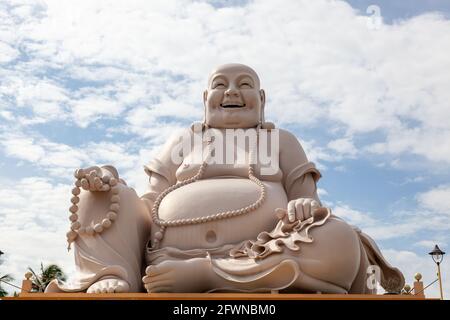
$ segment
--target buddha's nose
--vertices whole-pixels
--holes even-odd
[[[240,91],[233,87],[228,88],[225,92],[225,95],[228,97],[239,97],[240,95]]]

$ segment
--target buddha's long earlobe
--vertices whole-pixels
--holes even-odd
[[[261,107],[261,117],[260,122],[262,125],[265,121],[264,113],[265,107],[265,92],[262,88],[260,91]]]
[[[206,104],[208,92],[206,89],[203,93],[204,110],[204,118],[202,122],[202,130],[207,129],[209,127],[206,120],[206,112],[207,106]]]
[[[260,94],[261,106],[264,110],[266,100],[265,93],[266,92],[262,89],[260,89]]]

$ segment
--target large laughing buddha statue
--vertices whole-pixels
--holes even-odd
[[[265,94],[255,71],[247,66],[239,64],[228,64],[217,67],[211,74],[203,97],[205,109],[204,123],[195,124],[166,143],[159,155],[144,167],[149,177],[149,191],[141,197],[120,178],[113,166],[93,167],[77,170],[70,212],[71,229],[67,234],[69,245],[74,245],[77,276],[69,283],[52,282],[47,288],[47,292],[72,292],[81,291],[90,293],[111,292],[211,292],[215,291],[256,292],[268,292],[272,291],[312,293],[375,293],[372,279],[377,278],[388,292],[399,292],[404,284],[404,277],[399,270],[389,265],[372,239],[332,214],[330,209],[323,207],[318,197],[316,184],[321,175],[313,163],[309,162],[297,138],[292,134],[264,121]]]

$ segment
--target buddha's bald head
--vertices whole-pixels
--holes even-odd
[[[254,79],[256,83],[258,90],[260,87],[260,80],[255,70],[248,66],[243,64],[235,63],[229,63],[227,64],[219,65],[212,70],[208,78],[208,87],[210,87],[211,81],[213,79],[214,75],[219,74],[224,72],[245,73],[251,75]]]
[[[208,86],[204,93],[205,115],[205,121],[209,126],[219,128],[249,128],[258,125],[263,120],[263,110],[265,102],[265,96],[264,92],[260,87],[260,80],[256,72],[248,66],[241,64],[233,63],[217,66],[210,74],[208,80]]]

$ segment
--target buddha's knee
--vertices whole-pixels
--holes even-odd
[[[324,225],[310,230],[310,234],[313,239],[312,243],[302,245],[300,251],[300,267],[304,273],[310,276],[340,286],[348,291],[357,275],[360,264],[360,244],[357,233],[345,222],[331,217]]]

